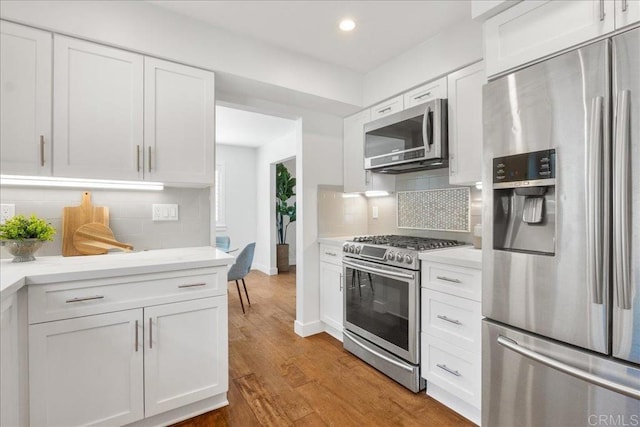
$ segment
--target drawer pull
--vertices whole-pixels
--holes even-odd
[[[431,91],[429,91],[425,93],[418,96],[414,97],[414,100],[419,100],[423,98],[431,95]]]
[[[335,257],[338,255],[335,253],[329,252],[325,252],[325,255],[327,255]]]
[[[437,279],[450,282],[457,283],[462,283],[459,279],[451,278],[444,276],[437,276]]]
[[[66,299],[66,303],[72,303],[85,301],[92,300],[102,299],[105,297],[101,295],[95,295],[97,296],[87,297],[78,298],[74,298],[67,300]]]
[[[206,286],[206,283],[196,283],[192,284],[189,284],[179,285],[178,288],[188,288],[195,287]]]
[[[391,111],[392,107],[387,107],[385,108],[384,108],[380,110],[378,110],[378,113],[381,114],[386,112]]]
[[[437,315],[436,317],[442,320],[458,325],[462,325],[462,323],[460,321],[453,319],[448,318],[447,316],[441,315]]]
[[[456,369],[455,371],[449,368],[445,365],[436,364],[436,366],[449,373],[458,377],[462,376],[462,374],[460,374]]]

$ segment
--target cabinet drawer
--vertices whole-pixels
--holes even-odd
[[[480,350],[474,353],[449,345],[437,338],[423,333],[421,336],[422,342],[421,365],[421,375],[429,382],[435,384],[479,409],[481,401],[480,395],[481,391],[481,359]]]
[[[412,90],[404,94],[404,108],[406,109],[429,101],[438,98],[447,98],[447,78],[446,76],[442,78],[428,83]]]
[[[422,268],[422,287],[477,301],[481,301],[481,271],[476,269],[445,264],[423,261]]]
[[[479,351],[481,338],[481,303],[431,290],[425,290],[422,294],[422,320],[421,331],[444,340],[468,351]]]
[[[371,120],[375,120],[382,117],[404,110],[403,96],[400,95],[385,101],[372,107],[371,108]]]
[[[341,265],[342,259],[342,246],[337,246],[321,244],[320,247],[320,260],[324,262],[329,262],[329,263]]]
[[[34,285],[28,286],[29,324],[123,310],[171,302],[181,301],[227,294],[227,271],[226,266],[169,273],[140,275],[123,277]]]

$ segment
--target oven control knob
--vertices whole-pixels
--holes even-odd
[[[397,253],[396,256],[396,261],[401,262],[402,262],[404,256],[400,253]]]
[[[348,245],[348,243],[344,243],[342,247],[343,252],[348,252],[349,243]]]
[[[386,258],[388,260],[393,260],[395,258],[395,254],[393,252],[389,251],[388,253],[387,251]]]
[[[407,264],[412,264],[413,260],[413,257],[409,255],[405,255],[404,260]]]
[[[355,245],[350,245],[349,248],[349,253],[354,253],[355,251]]]
[[[360,246],[356,246],[355,248],[355,252],[356,254],[360,254],[362,247]]]

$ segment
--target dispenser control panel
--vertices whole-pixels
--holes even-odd
[[[512,182],[522,182],[522,185],[526,185],[525,181],[536,181],[556,178],[556,153],[555,149],[544,150],[496,158],[493,159],[493,184]]]

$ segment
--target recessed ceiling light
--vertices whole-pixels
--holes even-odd
[[[352,31],[355,27],[356,26],[355,22],[351,19],[345,19],[340,22],[339,26],[340,30],[347,32]]]

